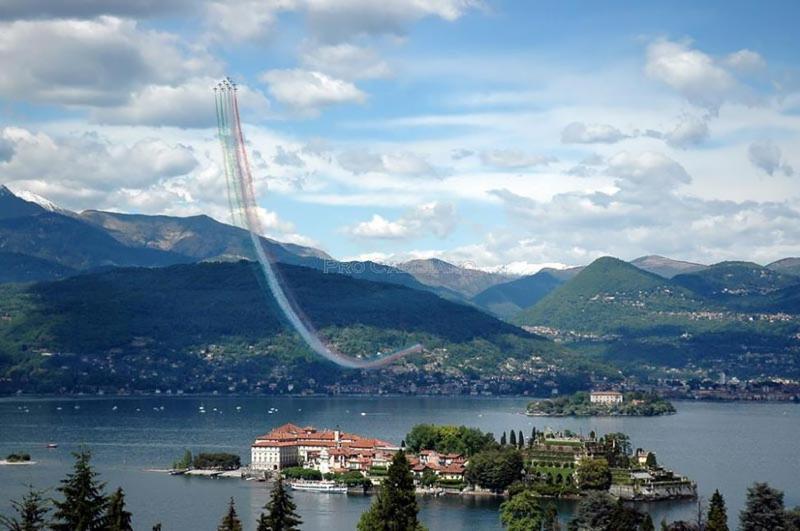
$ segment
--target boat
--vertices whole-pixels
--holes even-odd
[[[347,487],[342,485],[338,485],[334,482],[330,481],[299,481],[295,482],[290,482],[289,485],[292,490],[317,492],[328,493],[347,493]]]
[[[48,443],[45,448],[52,449],[58,448],[58,444],[56,443]]]

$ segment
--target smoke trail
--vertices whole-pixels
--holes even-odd
[[[234,223],[248,229],[258,262],[272,294],[287,320],[311,349],[323,357],[341,366],[351,368],[372,368],[386,365],[404,356],[421,351],[423,346],[417,344],[372,360],[364,360],[343,354],[324,343],[315,328],[305,316],[287,289],[269,249],[265,248],[259,238],[263,231],[255,197],[254,186],[240,121],[236,85],[227,77],[214,88],[219,141],[222,150],[229,205]]]

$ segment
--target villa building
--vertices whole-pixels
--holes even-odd
[[[392,456],[399,448],[386,441],[335,430],[319,430],[312,426],[302,427],[289,423],[276,428],[264,435],[257,437],[251,447],[251,470],[261,470],[278,471],[286,467],[301,466],[318,469],[323,473],[353,470],[368,470],[373,466],[387,466]]]
[[[610,405],[619,404],[623,402],[623,396],[621,392],[615,391],[590,391],[590,402],[592,403]]]

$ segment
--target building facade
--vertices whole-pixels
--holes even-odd
[[[590,391],[590,403],[611,405],[615,404],[619,404],[623,402],[623,396],[621,392],[615,391]]]

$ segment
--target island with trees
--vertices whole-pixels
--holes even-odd
[[[595,392],[578,392],[572,395],[548,399],[536,400],[529,403],[526,412],[529,416],[554,416],[558,417],[573,416],[579,417],[600,416],[656,416],[672,414],[676,412],[674,406],[667,400],[655,394],[642,392],[616,393],[617,399],[613,401],[598,401],[592,398]]]

